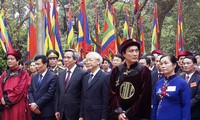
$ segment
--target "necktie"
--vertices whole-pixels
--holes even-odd
[[[189,75],[186,75],[186,81],[188,84],[189,80]]]
[[[90,74],[89,81],[88,79],[88,84],[90,84],[91,83],[93,78],[93,74]]]
[[[41,85],[42,79],[43,76],[40,74],[39,73],[38,83],[38,87]]]
[[[67,72],[67,77],[65,81],[65,88],[66,88],[68,83],[70,79],[70,77],[71,71],[69,69]]]

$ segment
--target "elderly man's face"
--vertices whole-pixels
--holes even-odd
[[[93,72],[98,68],[100,67],[100,61],[96,59],[95,60],[95,56],[91,54],[92,55],[86,56],[86,63],[85,61],[87,69],[91,71],[92,72]]]

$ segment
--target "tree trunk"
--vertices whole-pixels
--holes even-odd
[[[177,0],[165,0],[167,1],[159,0],[155,0],[155,3],[157,3],[157,12],[158,10],[157,14],[158,18],[159,30],[160,32],[158,34],[158,49],[160,49],[160,40],[162,28],[163,20],[164,22],[165,17],[169,11],[173,8],[176,3]]]
[[[36,2],[37,6],[37,12],[38,10],[37,15],[37,22],[36,20],[37,24],[36,27],[37,25],[37,54],[44,54],[44,32],[43,34],[44,28],[43,30],[44,26],[44,23],[42,13],[42,0],[37,0],[37,4]]]

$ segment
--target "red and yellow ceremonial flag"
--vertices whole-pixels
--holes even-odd
[[[98,44],[101,44],[99,37],[100,32],[100,28],[98,16],[98,10],[97,1],[95,0],[94,6],[95,20],[95,39]],[[99,48],[96,44],[95,47],[94,51],[99,52],[97,53],[101,53],[101,48]]]
[[[130,32],[129,25],[129,21],[128,8],[125,8],[125,12],[126,16],[125,14],[125,19],[123,31],[123,41],[129,39],[130,39]]]
[[[34,15],[34,9],[33,0],[30,0],[30,5],[29,20],[29,25],[28,34],[27,51],[27,55],[28,59],[33,59],[36,54],[37,50],[37,49],[36,45],[37,47],[36,34],[35,20]]]
[[[72,20],[72,13],[70,3],[69,5],[68,18],[69,16],[68,22],[69,24],[68,25],[67,38],[67,48],[73,48],[74,42],[73,36],[74,38],[74,32]]]
[[[114,21],[113,15],[111,14],[110,5],[109,7],[108,2],[107,4],[105,17],[104,24],[104,31],[102,43],[102,57],[106,57],[110,59],[110,56],[113,56],[110,54],[116,54],[117,51],[116,50],[117,45],[115,32]]]
[[[11,37],[8,31],[7,24],[7,22],[5,18],[4,17],[6,11],[5,6],[5,2],[6,1],[2,0],[1,3],[3,7],[1,11],[0,12],[0,42],[2,47],[5,53],[6,52],[7,52],[8,49],[12,49],[12,42]]]
[[[87,54],[87,53],[92,51],[92,47],[89,33],[89,29],[87,17],[86,13],[85,6],[86,1],[84,0],[80,0],[79,16],[78,27],[79,32],[78,35],[78,52],[80,57],[79,59],[80,61],[84,59],[86,54]]]
[[[45,0],[43,0],[43,10],[44,24],[44,39],[45,37],[44,46],[44,53],[45,55],[48,50],[52,50],[53,49],[53,45],[50,37],[50,32],[49,25],[48,25],[50,21],[48,21],[47,13],[46,4]]]
[[[157,5],[155,2],[154,7],[154,16],[152,30],[152,40],[151,47],[151,51],[159,49],[158,48],[158,38],[159,28],[157,14]]]
[[[2,11],[0,14],[0,27],[1,41],[1,45],[5,45],[3,46],[2,47],[5,53],[8,49],[12,49],[12,45],[11,38],[9,34],[6,26],[5,19],[3,17]]]
[[[59,54],[59,59],[61,59],[65,56],[64,55],[61,43],[60,36],[60,29],[58,17],[57,6],[57,0],[53,0],[53,5],[52,14],[51,23],[52,31],[51,31],[52,33],[51,40],[53,44],[54,48],[54,50],[56,50]]]
[[[138,18],[139,22],[139,38],[140,48],[140,52],[141,54],[145,54],[146,53],[145,48],[145,42],[144,35],[144,31],[142,23],[142,19],[141,14]],[[136,15],[140,8],[140,6],[138,0],[135,0],[135,6],[134,11],[134,15]]]
[[[182,1],[180,0],[178,0],[178,20],[177,27],[176,42],[176,58],[178,55],[179,51],[184,50],[184,44],[183,33],[183,29],[182,24],[183,26],[182,13]]]

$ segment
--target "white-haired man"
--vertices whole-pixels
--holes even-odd
[[[107,119],[108,113],[108,91],[109,75],[103,72],[100,68],[100,66],[102,62],[102,58],[98,53],[94,52],[89,52],[86,56],[86,66],[90,73],[85,76],[83,80],[82,92],[81,109],[80,119],[78,120],[100,120]]]

